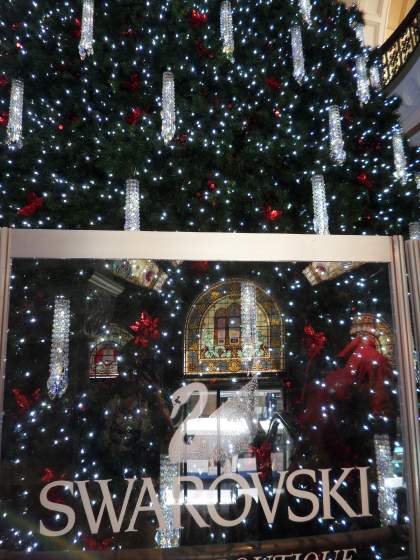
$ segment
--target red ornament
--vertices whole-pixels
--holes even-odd
[[[265,79],[265,84],[273,90],[276,91],[280,90],[282,86],[282,82],[275,77],[274,76],[270,76]]]
[[[75,27],[72,31],[72,35],[76,38],[80,38],[81,34],[81,21],[79,18],[75,18],[74,23],[75,23]]]
[[[22,48],[22,44],[20,42],[16,42],[16,48],[20,49]]]
[[[149,346],[150,342],[159,338],[160,334],[158,328],[160,319],[151,317],[146,311],[142,311],[139,320],[129,327],[132,332],[136,335],[134,339],[134,343],[145,348]]]
[[[54,469],[52,469],[47,467],[45,468],[44,469],[41,477],[41,481],[47,483],[57,479],[56,473],[55,473]]]
[[[197,272],[206,272],[209,268],[209,261],[196,261],[192,263],[191,268],[193,270]]]
[[[197,11],[199,10],[193,9],[190,15],[190,20],[189,18],[190,25],[192,28],[197,29],[206,25],[208,21],[208,14]]]
[[[18,389],[14,388],[12,392],[14,396],[16,404],[20,412],[23,413],[27,412],[31,406],[35,404],[39,399],[41,395],[41,389],[39,388],[34,391],[32,395],[28,396]]]
[[[205,58],[212,59],[214,58],[214,54],[212,50],[206,47],[202,41],[197,41],[196,45],[196,49],[197,53],[200,58]]]
[[[18,22],[16,22],[11,25],[12,30],[17,31],[19,27],[20,23]]]
[[[5,111],[0,113],[0,125],[3,126],[7,126],[9,119],[9,112]]]
[[[27,204],[18,210],[17,215],[26,217],[31,216],[37,213],[43,206],[44,202],[44,197],[40,196],[33,192],[29,192],[27,196]]]
[[[60,130],[63,130],[64,128],[64,124],[60,123],[58,126],[59,131]]]
[[[0,87],[4,87],[8,85],[9,83],[9,81],[7,77],[5,76],[0,76]]]
[[[275,221],[283,215],[283,210],[273,209],[271,205],[266,205],[263,210],[265,218],[270,221]]]
[[[134,125],[138,124],[140,120],[145,113],[143,110],[138,107],[134,107],[126,118],[126,122],[130,125]]]
[[[366,172],[367,171],[362,170],[357,177],[357,180],[368,189],[372,188],[374,184],[372,180],[371,180]]]
[[[135,73],[131,74],[128,80],[123,81],[121,85],[122,89],[127,90],[125,91],[133,92],[139,90],[139,89],[141,85],[140,76],[138,73]]]
[[[217,185],[213,179],[208,179],[207,184],[209,190],[214,191],[216,190],[217,186]]]
[[[274,115],[276,118],[280,118],[281,116],[281,110],[279,109],[275,109],[274,111]]]
[[[186,133],[182,133],[176,138],[175,142],[182,145],[186,144],[188,140],[188,136]]]
[[[308,356],[309,361],[312,361],[315,357],[319,356],[325,347],[327,342],[327,338],[323,332],[316,332],[312,326],[309,325],[304,328],[304,336],[302,341]]]

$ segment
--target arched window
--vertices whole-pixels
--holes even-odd
[[[230,375],[250,372],[243,369],[241,310],[241,279],[236,279],[216,284],[199,296],[193,304],[188,315],[185,331],[185,350],[184,371],[185,375]],[[278,304],[260,287],[256,285],[256,355],[252,367],[264,375],[282,371],[284,367],[284,341],[283,322]]]

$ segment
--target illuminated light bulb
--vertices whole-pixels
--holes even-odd
[[[175,87],[174,76],[172,72],[166,71],[163,75],[162,100],[162,134],[165,144],[168,144],[174,137],[176,130],[175,96]]]
[[[303,50],[302,40],[301,29],[299,25],[294,25],[291,30],[291,41],[292,49],[293,65],[294,69],[293,72],[293,76],[300,85],[302,83],[305,77],[305,64]]]
[[[24,88],[24,82],[19,79],[12,80],[10,97],[9,114],[9,119],[7,129],[7,136],[6,143],[10,146],[14,146],[21,149],[23,142],[23,110]]]
[[[367,104],[370,98],[369,81],[367,71],[366,60],[364,56],[358,56],[356,59],[356,65],[357,87],[357,94],[360,100],[361,104]]]
[[[327,208],[325,184],[323,175],[319,174],[312,177],[313,203],[314,218],[313,222],[315,233],[319,235],[329,235],[329,221]]]
[[[394,176],[403,184],[407,184],[407,165],[405,153],[404,149],[404,145],[403,136],[401,130],[395,130],[393,137],[393,143],[394,157],[395,171]]]
[[[52,332],[50,362],[50,375],[47,382],[47,386],[48,394],[51,399],[59,398],[66,392],[68,385],[69,345],[70,319],[70,301],[66,298],[58,295],[55,300]]]
[[[229,58],[233,58],[234,48],[234,44],[233,21],[231,3],[230,1],[224,1],[221,3],[220,20],[220,26],[221,36],[223,43],[223,53],[227,55]]]
[[[140,198],[139,181],[135,179],[128,179],[126,183],[125,216],[125,225],[124,229],[130,231],[140,231]]]
[[[330,155],[332,160],[340,165],[344,163],[346,159],[346,153],[344,149],[344,144],[342,132],[340,112],[338,106],[334,105],[329,107],[329,126],[330,148]]]
[[[83,0],[82,18],[81,29],[81,37],[79,45],[79,53],[82,60],[89,56],[93,55],[93,29],[94,7],[94,0]]]

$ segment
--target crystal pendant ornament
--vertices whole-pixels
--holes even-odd
[[[79,45],[79,51],[80,57],[83,61],[87,56],[93,55],[93,30],[94,8],[94,0],[83,0],[82,18],[81,29],[81,37]]]
[[[221,36],[223,44],[223,52],[229,59],[233,60],[234,46],[233,20],[231,2],[229,1],[224,1],[221,3],[220,20],[220,26]]]
[[[394,157],[395,171],[394,175],[402,184],[406,184],[407,180],[407,165],[405,153],[404,148],[403,136],[401,130],[395,130],[393,137],[393,145]]]
[[[392,479],[394,475],[392,462],[393,458],[391,449],[391,445],[389,436],[385,434],[374,434],[374,442],[377,477],[378,501],[378,507],[380,515],[381,525],[384,526],[394,525],[397,521],[398,515],[398,509],[396,491],[391,485],[387,484],[387,479]]]
[[[329,222],[326,198],[325,183],[323,175],[319,174],[312,177],[313,202],[314,220],[314,229],[316,234],[321,235],[329,235]]]
[[[378,91],[382,89],[382,84],[380,67],[378,63],[374,63],[370,68],[370,81],[371,85],[374,90]]]
[[[173,72],[166,71],[163,75],[162,100],[162,136],[165,144],[168,144],[174,137],[176,131],[175,84]]]
[[[361,23],[356,23],[355,22],[354,27],[355,34],[359,42],[361,47],[364,48],[365,46],[364,29],[364,25]]]
[[[311,17],[311,9],[312,9],[310,0],[299,0],[299,5],[301,14],[304,20],[307,24],[309,26],[311,26],[312,22]]]
[[[367,104],[370,98],[369,83],[367,69],[366,60],[364,56],[358,56],[356,59],[356,67],[357,89],[357,94],[360,100],[361,104]]]
[[[420,222],[413,222],[409,224],[409,236],[410,240],[420,240]]]
[[[139,181],[135,179],[128,179],[126,182],[125,215],[125,225],[124,229],[127,231],[140,231],[140,196]]]
[[[64,297],[59,296],[55,298],[50,360],[50,375],[47,384],[48,395],[52,399],[61,398],[65,392],[68,386],[69,345],[70,321],[70,301]]]
[[[10,97],[9,114],[9,119],[7,129],[7,137],[6,141],[7,145],[21,148],[23,143],[23,109],[24,87],[24,82],[19,79],[12,80]]]
[[[293,75],[296,80],[301,85],[305,77],[305,63],[303,51],[302,37],[301,33],[301,29],[299,25],[294,25],[291,29],[291,43],[292,47],[293,69]]]
[[[332,160],[340,165],[344,164],[346,157],[346,153],[344,149],[344,144],[341,123],[340,111],[338,106],[334,105],[329,107],[329,126],[330,148],[330,155]]]
[[[242,355],[243,369],[249,372],[252,370],[253,360],[256,354],[257,320],[256,288],[254,284],[250,282],[241,282],[241,327]]]

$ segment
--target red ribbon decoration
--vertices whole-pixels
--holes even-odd
[[[7,126],[9,119],[9,112],[5,111],[0,113],[0,125],[3,126]]]
[[[142,109],[138,107],[134,107],[126,118],[126,122],[130,125],[134,125],[138,124],[140,120],[145,113]]]
[[[43,207],[44,201],[43,197],[37,195],[33,192],[30,192],[27,196],[27,204],[18,210],[17,215],[26,217],[31,216],[35,214]]]
[[[31,406],[35,404],[40,398],[41,394],[41,389],[37,388],[30,397],[26,395],[20,390],[15,387],[12,391],[14,396],[16,404],[20,412],[23,413],[27,412]]]
[[[308,325],[303,329],[305,334],[302,341],[304,346],[307,353],[308,358],[310,362],[316,357],[321,354],[327,343],[327,338],[323,332],[316,332],[312,326]]]
[[[192,28],[197,29],[206,25],[208,21],[208,14],[197,11],[199,10],[193,9],[190,16],[190,24]]]
[[[138,91],[141,85],[140,75],[137,73],[132,73],[128,79],[128,80],[123,81],[121,87],[125,90],[131,92],[133,92]]]
[[[57,477],[56,473],[53,469],[46,467],[45,467],[42,474],[41,479],[42,482],[48,483],[52,481],[57,479]]]
[[[79,18],[75,18],[75,27],[72,31],[72,35],[76,38],[80,38],[81,34],[81,21]]]
[[[4,87],[8,85],[9,83],[9,81],[7,77],[5,76],[0,76],[0,87]]]
[[[129,327],[132,332],[136,334],[134,341],[135,344],[143,347],[144,348],[148,347],[151,341],[159,338],[160,334],[158,328],[160,319],[151,317],[146,311],[142,311],[139,320]]]
[[[274,76],[270,76],[265,79],[265,84],[273,90],[276,91],[280,90],[282,86],[282,82],[279,80]]]
[[[283,215],[283,210],[273,209],[271,205],[268,205],[264,207],[264,215],[267,220],[271,221],[275,221]]]
[[[369,178],[368,174],[363,170],[362,170],[357,177],[357,180],[368,189],[372,188],[374,184],[372,180],[370,179]]]

